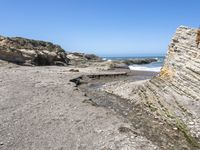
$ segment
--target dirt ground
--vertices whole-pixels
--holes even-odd
[[[42,150],[46,149],[59,150],[109,150],[113,149],[126,150],[148,150],[161,149],[144,136],[138,134],[129,128],[133,125],[128,120],[121,116],[116,112],[104,107],[98,107],[91,103],[87,94],[81,91],[72,83],[69,80],[86,73],[81,71],[76,73],[70,72],[68,68],[64,67],[58,67],[54,66],[48,67],[31,67],[11,65],[0,66],[0,150],[20,150],[25,149]]]

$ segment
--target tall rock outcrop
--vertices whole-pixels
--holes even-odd
[[[131,101],[131,103],[142,103],[149,113],[170,124],[176,130],[183,133],[183,134],[189,143],[194,146],[194,149],[200,149],[200,47],[199,43],[200,39],[200,29],[193,29],[188,27],[180,26],[177,30],[169,46],[167,56],[164,63],[159,75],[150,80],[137,82],[122,82],[104,86],[105,91],[118,95]]]
[[[52,44],[53,43],[33,40],[17,37],[12,38],[0,36],[0,59],[19,64],[34,65],[67,65],[69,61],[69,60],[66,56],[65,52],[60,46]]]

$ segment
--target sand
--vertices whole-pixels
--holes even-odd
[[[42,150],[46,149],[85,150],[103,150],[114,149],[149,150],[158,149],[158,147],[144,136],[136,133],[130,129],[132,125],[130,121],[119,115],[114,111],[105,107],[98,107],[92,104],[89,97],[72,83],[69,80],[88,73],[94,73],[99,71],[91,68],[79,69],[81,72],[70,72],[70,67],[59,67],[55,66],[39,67],[32,67],[20,66],[9,64],[0,65],[0,149],[4,150],[11,149],[33,149]]]

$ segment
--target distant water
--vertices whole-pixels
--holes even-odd
[[[153,62],[149,64],[135,65],[131,65],[129,66],[130,70],[146,71],[148,71],[159,72],[162,66],[164,61],[164,57],[158,56],[154,56],[156,57],[104,57],[104,60],[112,61],[113,60],[124,60],[128,59],[143,58],[155,58],[158,60],[155,62]]]

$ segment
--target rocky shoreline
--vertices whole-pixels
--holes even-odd
[[[130,71],[127,66],[131,64],[142,64],[154,62],[156,59],[138,59],[122,61],[105,61],[95,55],[79,53],[65,52],[61,47],[48,42],[39,41],[20,38],[12,38],[0,37],[0,79],[0,149],[82,149],[92,150],[94,149],[105,150],[109,149],[162,150],[183,150],[196,150],[200,148],[199,123],[200,118],[199,87],[200,76],[199,71],[199,57],[198,30],[181,26],[177,30],[171,42],[165,62],[160,73],[140,71]]]
[[[93,54],[87,54],[75,52],[67,52],[58,45],[49,42],[34,40],[18,37],[6,37],[0,36],[0,60],[2,60],[21,65],[38,66],[45,66],[52,65],[65,66],[70,65],[82,67],[87,67],[93,65],[104,66],[108,68],[128,68],[128,65],[135,64],[146,64],[157,61],[156,59],[150,58],[136,59],[132,59],[121,61],[122,60],[109,62],[103,60],[103,59]]]

